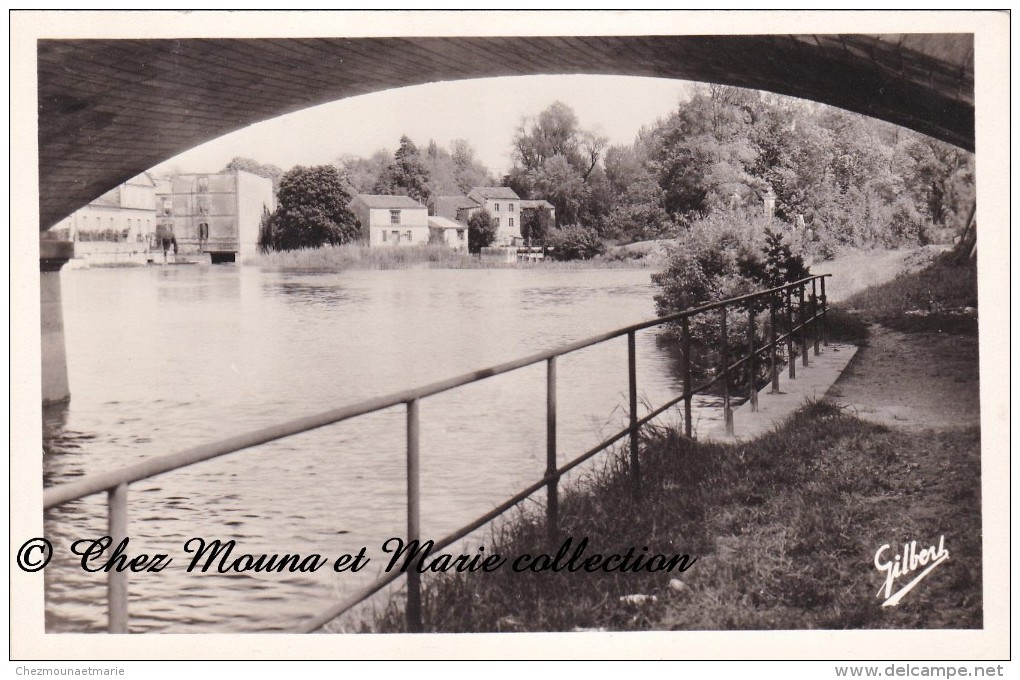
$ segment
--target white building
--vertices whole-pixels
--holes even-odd
[[[155,232],[157,220],[155,206],[155,181],[146,173],[142,173],[108,192],[59,222],[50,231],[60,233],[61,237],[74,242],[75,258],[116,260],[148,251],[149,235]]]
[[[467,250],[468,244],[468,225],[449,218],[440,216],[429,216],[428,221],[430,233],[430,242],[441,241],[454,250]]]
[[[362,239],[369,247],[419,245],[427,244],[429,240],[428,208],[409,197],[367,194],[357,194],[352,200],[349,207],[360,222]]]
[[[520,224],[520,198],[510,187],[475,187],[467,195],[490,214],[497,229],[496,238],[493,245],[500,246],[516,246],[521,239]]]

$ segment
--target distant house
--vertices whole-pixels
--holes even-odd
[[[441,241],[455,250],[466,250],[468,245],[467,227],[465,223],[441,216],[429,216],[428,221],[430,233],[430,242]]]
[[[468,194],[468,198],[472,199],[492,215],[493,221],[497,228],[497,234],[494,245],[516,245],[521,238],[520,227],[520,198],[510,187],[475,187]]]
[[[479,210],[481,206],[472,199],[465,196],[440,196],[433,199],[434,215],[458,221],[466,224],[471,214],[475,211]]]
[[[429,228],[427,208],[410,197],[368,194],[357,194],[350,203],[350,208],[360,222],[362,240],[371,247],[384,246],[400,246],[426,244],[429,240]]]
[[[466,224],[473,213],[485,209],[490,215],[498,230],[494,246],[509,246],[518,245],[521,240],[520,221],[522,201],[510,187],[475,187],[465,196],[441,196],[436,198],[433,203],[436,216],[447,218]]]
[[[145,252],[148,246],[148,235],[154,232],[156,223],[155,196],[156,186],[152,177],[146,173],[142,173],[106,193],[59,222],[50,231],[60,232],[67,240],[75,242],[75,257],[89,257],[95,255],[120,253]]]

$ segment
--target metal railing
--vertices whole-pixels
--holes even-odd
[[[546,529],[551,540],[558,531],[558,481],[568,472],[629,435],[629,471],[635,496],[641,496],[641,480],[638,435],[640,428],[683,400],[685,434],[692,437],[692,398],[721,380],[724,415],[727,433],[734,432],[729,380],[744,363],[748,368],[748,397],[752,410],[757,410],[757,357],[768,351],[772,392],[779,391],[778,348],[785,342],[791,380],[796,377],[795,342],[799,344],[803,365],[807,367],[810,342],[818,356],[820,343],[827,345],[825,274],[808,277],[782,286],[705,305],[597,335],[556,348],[416,388],[311,415],[145,461],[120,469],[44,489],[44,511],[100,492],[108,493],[108,527],[113,546],[127,537],[128,485],[197,463],[399,405],[406,404],[407,476],[407,542],[420,538],[419,401],[445,391],[542,362],[547,364],[547,459],[544,477],[473,521],[434,543],[432,551],[437,552],[465,537],[543,488],[547,488]],[[556,421],[557,417],[556,360],[561,356],[624,336],[628,338],[629,426],[562,466],[557,460]],[[638,419],[637,415],[636,333],[647,328],[680,322],[683,393]],[[314,632],[402,576],[407,578],[406,620],[409,633],[422,631],[421,588],[420,574],[413,568],[387,573],[308,622],[300,632]],[[690,318],[718,310],[720,357],[716,375],[695,386],[692,382]],[[111,570],[108,575],[108,632],[128,633],[128,596],[127,571]],[[727,319],[732,309],[745,308],[748,321],[747,353],[729,364]],[[769,342],[758,347],[754,320],[767,309],[769,320]]]

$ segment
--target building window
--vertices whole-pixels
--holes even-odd
[[[508,218],[508,225],[509,227],[513,227],[514,225],[514,220],[511,216],[511,218]]]
[[[465,238],[465,230],[461,229],[457,230],[457,236],[458,240],[463,241]]]
[[[381,233],[382,237],[382,241],[385,242],[387,241],[388,234],[387,233],[384,229]]]
[[[497,218],[493,218],[493,222],[492,223],[494,228],[498,229],[500,225],[498,216]]]
[[[412,233],[409,229],[406,233],[406,237],[409,242],[412,241]]]
[[[512,203],[508,204],[508,210],[511,212],[515,211],[514,210],[514,205],[515,204]]]
[[[400,224],[400,216],[401,210],[390,210],[390,224]]]
[[[172,198],[168,197],[164,197],[162,201],[162,205],[161,216],[167,216],[172,215]]]
[[[391,232],[391,236],[392,236],[394,243],[399,242],[399,232],[395,230]]]
[[[495,212],[499,212],[500,210],[500,204],[495,202],[494,207]]]
[[[200,193],[204,193],[208,191],[208,176],[199,176],[197,180],[197,191]]]

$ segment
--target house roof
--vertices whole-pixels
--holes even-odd
[[[428,224],[429,228],[442,229],[465,229],[467,226],[455,220],[439,216],[428,216]]]
[[[519,197],[510,187],[474,187],[469,194],[477,194],[486,199],[519,199]]]
[[[476,201],[466,196],[439,196],[434,199],[434,202],[437,206],[442,205],[446,207],[458,209],[463,208],[476,208],[480,206]]]
[[[540,208],[545,209],[554,209],[553,204],[543,199],[532,200],[528,199],[522,199],[520,202],[520,207],[522,210],[527,209],[536,209]]]
[[[407,196],[380,195],[370,194],[357,194],[354,200],[361,200],[368,208],[408,209],[415,208],[424,210],[426,208],[415,200]]]

